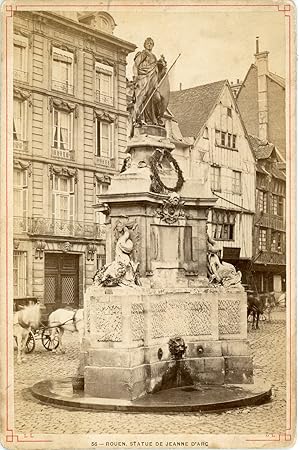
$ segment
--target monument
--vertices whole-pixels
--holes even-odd
[[[128,154],[120,173],[113,178],[109,190],[101,196],[101,202],[95,208],[106,215],[107,241],[107,264],[95,274],[94,285],[87,290],[84,301],[85,333],[80,356],[80,372],[84,380],[84,391],[87,396],[131,401],[164,389],[189,385],[215,385],[253,383],[253,366],[247,339],[246,294],[240,282],[241,276],[232,265],[220,262],[215,242],[207,235],[207,213],[216,201],[207,185],[195,179],[186,179],[178,163],[172,154],[174,146],[167,137],[164,121],[164,114],[168,106],[169,90],[167,64],[163,55],[159,60],[152,52],[154,41],[147,37],[143,50],[136,55],[134,61],[133,95],[130,113],[130,137],[127,150]]]

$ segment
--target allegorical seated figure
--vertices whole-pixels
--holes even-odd
[[[130,255],[133,249],[133,243],[130,237],[129,229],[125,226],[121,226],[121,234],[117,242],[115,252],[115,261],[105,265],[97,271],[93,279],[94,285],[101,286],[135,286],[140,284],[138,278],[138,263],[133,262]]]
[[[168,76],[165,76],[167,72],[167,64],[163,56],[158,60],[152,52],[154,41],[150,38],[146,38],[144,45],[144,50],[137,53],[134,59],[133,74],[133,96],[132,119],[133,124],[140,124],[163,125],[163,116],[168,106],[170,89],[169,85]]]
[[[235,285],[241,282],[242,275],[240,271],[236,271],[235,267],[231,264],[223,261],[222,262],[219,256],[220,250],[216,242],[208,235],[208,252],[207,256],[208,260],[208,275],[210,283],[215,283],[220,284],[225,287]]]

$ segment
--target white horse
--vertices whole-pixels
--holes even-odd
[[[62,353],[66,353],[62,344],[62,338],[64,331],[77,332],[79,333],[79,339],[81,343],[83,335],[84,328],[84,324],[83,309],[72,310],[60,308],[54,311],[49,315],[48,320],[48,327],[51,329],[50,336],[52,342],[57,335],[59,344],[58,347]],[[55,352],[55,350],[52,351]]]
[[[39,303],[32,305],[26,306],[22,309],[14,314],[13,321],[13,334],[15,338],[17,346],[17,360],[18,364],[25,360],[24,355],[25,346],[29,336],[30,332],[37,330],[40,326],[41,312]]]

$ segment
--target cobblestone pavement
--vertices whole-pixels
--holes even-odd
[[[74,375],[77,367],[77,358],[79,346],[75,335],[68,334],[64,336],[67,351],[65,355],[48,353],[38,341],[34,352],[27,356],[27,361],[21,365],[15,364],[15,428],[17,432],[46,433],[78,433],[82,434],[93,433],[102,434],[143,433],[178,434],[182,429],[186,433],[230,433],[234,434],[271,433],[285,432],[286,403],[285,376],[285,358],[286,354],[285,339],[285,322],[268,323],[264,322],[259,330],[249,332],[250,343],[254,358],[255,376],[267,380],[273,385],[273,402],[260,406],[237,409],[225,412],[208,414],[200,413],[163,414],[140,414],[111,412],[110,413],[68,410],[42,404],[32,398],[27,388],[36,382],[48,378],[56,378]]]

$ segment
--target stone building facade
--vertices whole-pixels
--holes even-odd
[[[49,311],[60,306],[76,307],[82,304],[84,290],[91,284],[96,268],[103,264],[105,256],[105,233],[101,213],[96,215],[92,207],[96,202],[97,196],[106,190],[112,175],[120,169],[126,148],[127,118],[125,66],[127,54],[135,50],[134,45],[114,36],[115,23],[112,17],[106,12],[59,14],[48,12],[16,12],[14,18],[14,68],[13,72],[14,106],[13,110],[14,174],[14,256],[13,261],[15,302],[21,303],[32,297],[39,299]]]
[[[242,83],[236,88],[233,84],[231,87],[236,96],[238,107],[250,138],[256,161],[256,202],[253,235],[253,257],[248,271],[250,275],[248,282],[253,289],[261,292],[274,291],[276,295],[285,290],[285,271],[286,267],[285,246],[286,235],[285,202],[286,179],[285,172],[286,147],[285,94],[285,79],[269,70],[268,51],[259,51],[259,42],[258,37],[256,43],[255,63],[251,65]]]
[[[285,109],[285,79],[269,70],[268,51],[260,51],[257,39],[255,58],[255,64],[251,65],[238,91],[236,97],[238,106],[246,128],[249,134],[256,136],[263,140],[271,142],[278,148],[283,161],[286,157],[286,132]]]
[[[243,271],[253,255],[253,241],[248,237],[252,236],[253,218],[255,210],[255,160],[246,130],[241,119],[233,94],[227,81],[217,82],[171,93],[169,108],[173,118],[171,129],[176,147],[174,154],[182,166],[185,178],[195,178],[202,181],[203,186],[208,183],[212,192],[217,199],[215,206],[210,211],[208,217],[208,231],[212,238],[217,241],[221,250],[223,259],[236,265]]]

